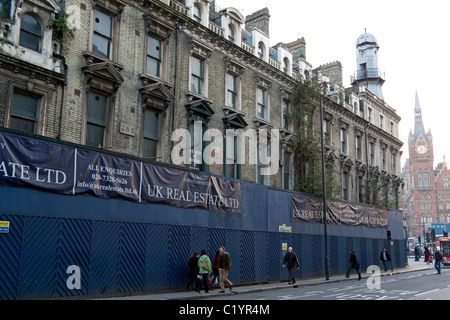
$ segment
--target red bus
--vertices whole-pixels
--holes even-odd
[[[450,266],[450,237],[443,237],[439,239],[440,245],[440,249],[442,256],[442,261],[445,266]]]

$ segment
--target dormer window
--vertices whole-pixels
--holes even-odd
[[[258,45],[258,56],[260,59],[264,59],[264,44],[261,42],[259,42]]]
[[[42,29],[41,25],[37,19],[29,14],[25,14],[21,19],[20,42],[19,41],[20,46],[24,47],[37,52],[40,52],[41,48],[42,34]]]
[[[289,59],[288,58],[284,58],[283,63],[283,72],[285,73],[289,73],[290,65]]]
[[[202,17],[201,11],[201,7],[197,4],[195,4],[193,8],[193,18],[196,22],[201,23]]]
[[[233,27],[230,24],[228,27],[228,40],[234,43],[235,39]]]

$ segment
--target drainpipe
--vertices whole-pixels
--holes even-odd
[[[171,135],[173,134],[174,130],[174,121],[175,111],[177,96],[177,78],[178,58],[178,41],[179,43],[178,36],[180,27],[180,23],[178,21],[175,30],[175,57],[174,78],[174,89],[173,87],[174,93],[174,97],[172,105],[172,117],[171,122],[172,120],[171,129]],[[170,152],[172,151],[173,147],[173,142],[171,138],[171,145]],[[172,158],[173,157],[169,156],[169,163],[172,163]]]
[[[54,57],[61,60],[63,64],[65,76],[64,81],[62,88],[62,94],[60,110],[60,115],[58,131],[57,139],[60,140],[61,138],[62,119],[64,103],[65,87],[67,85],[68,65],[66,64],[66,60],[64,56],[60,54],[56,53],[52,53]]]

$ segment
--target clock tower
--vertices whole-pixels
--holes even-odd
[[[415,120],[414,133],[411,131],[409,135],[409,157],[410,161],[417,161],[423,163],[425,162],[430,163],[432,169],[433,167],[434,160],[433,147],[433,140],[432,135],[430,130],[426,133],[425,129],[422,116],[422,112],[419,101],[417,92],[416,91],[415,106]]]
[[[422,114],[417,92],[416,93],[414,114],[415,112],[415,120],[414,131],[410,131],[408,140],[409,150],[409,158],[404,172],[405,176],[407,193],[405,201],[406,210],[409,214],[410,226],[410,230],[417,235],[424,235],[424,232],[432,222],[438,222],[437,214],[438,210],[436,189],[434,175],[434,165],[433,138],[430,130],[425,131]]]

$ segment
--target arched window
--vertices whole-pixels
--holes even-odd
[[[201,23],[202,13],[201,8],[199,4],[195,4],[193,8],[193,18],[196,22]]]
[[[20,46],[27,48],[34,51],[40,52],[41,48],[42,34],[42,29],[41,25],[37,19],[29,14],[24,14],[21,20],[20,38],[19,42]]]
[[[443,179],[443,187],[445,188],[449,188],[449,178],[446,174]]]
[[[423,187],[428,188],[430,186],[429,179],[429,175],[428,170],[425,170],[423,176]]]
[[[264,43],[263,42],[259,42],[258,45],[258,56],[260,59],[264,59],[265,49]]]
[[[419,170],[418,175],[418,186],[419,188],[423,188],[423,175],[422,170]]]
[[[228,40],[234,43],[235,39],[234,30],[232,26],[233,25],[228,25]]]
[[[446,210],[449,211],[450,211],[450,204],[448,201],[446,204]]]
[[[283,60],[283,72],[285,73],[289,73],[290,67],[290,62],[288,58],[286,56]]]
[[[440,202],[439,205],[439,211],[443,211],[444,209],[444,207],[443,203]]]

